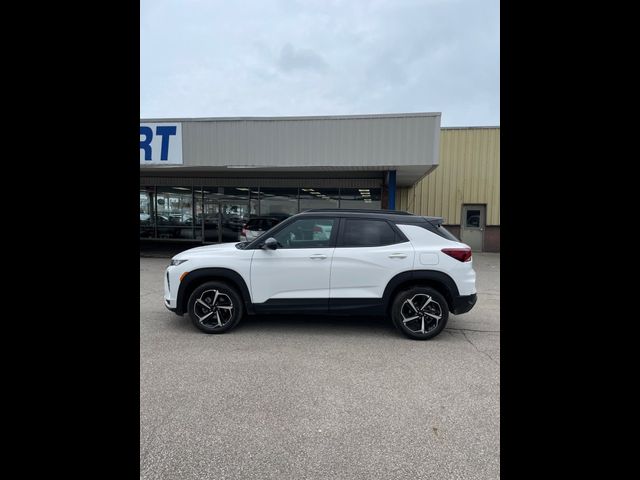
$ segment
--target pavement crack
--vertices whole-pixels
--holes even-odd
[[[500,366],[498,362],[492,357],[487,353],[479,349],[467,336],[464,330],[460,330],[460,331],[466,340],[474,347],[476,351],[486,356],[488,359],[499,367]]]

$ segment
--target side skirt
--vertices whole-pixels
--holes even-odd
[[[272,299],[260,304],[253,303],[253,307],[256,314],[309,314],[362,315],[368,315],[381,316],[385,314],[384,304],[383,299],[369,298],[304,299]]]

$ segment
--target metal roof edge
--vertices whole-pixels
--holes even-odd
[[[500,129],[500,128],[499,124],[498,126],[477,126],[457,127],[440,127],[441,130],[461,130],[482,129]]]
[[[146,123],[175,122],[205,122],[228,121],[285,121],[308,120],[332,120],[355,119],[399,118],[422,117],[441,117],[442,112],[416,112],[412,113],[373,114],[337,115],[309,116],[273,116],[259,117],[255,116],[237,117],[213,117],[191,118],[140,118],[140,122]]]

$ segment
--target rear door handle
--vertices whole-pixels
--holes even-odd
[[[400,258],[400,259],[408,257],[407,256],[407,254],[401,253],[393,253],[395,254],[391,254],[387,257],[392,258]]]
[[[313,260],[318,260],[326,259],[327,257],[326,255],[322,254],[314,254],[309,257],[309,258]]]

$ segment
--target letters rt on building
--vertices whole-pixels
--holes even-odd
[[[168,123],[140,123],[140,165],[183,165],[182,152],[182,146],[181,123],[172,124]]]

